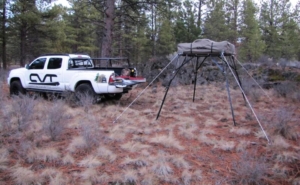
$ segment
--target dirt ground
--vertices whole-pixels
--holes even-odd
[[[245,101],[239,89],[230,88],[236,123],[234,127],[226,89],[222,83],[207,85],[197,86],[195,101],[193,102],[193,86],[185,86],[171,87],[161,112],[160,117],[156,120],[157,113],[161,104],[165,90],[162,86],[151,86],[142,93],[144,87],[140,86],[135,88],[118,101],[106,101],[91,105],[86,109],[82,106],[71,106],[63,100],[47,100],[40,98],[20,101],[20,98],[9,98],[7,85],[2,85],[2,94],[7,94],[1,98],[0,157],[0,184],[138,184],[145,185],[168,184],[191,184],[195,185],[224,184],[300,184],[300,153],[299,138],[300,102],[292,99],[280,97],[272,90],[255,89],[255,93],[247,95],[255,114]]]

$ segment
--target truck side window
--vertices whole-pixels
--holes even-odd
[[[74,64],[72,59],[69,59],[68,64],[68,69],[74,68]]]
[[[75,58],[74,60],[73,58],[70,66],[70,60],[69,62],[69,66],[72,68],[84,68],[82,67],[86,68],[89,67],[93,67],[92,65],[92,61],[89,59]]]
[[[38,59],[37,59],[31,63],[31,66],[30,64],[29,69],[43,69],[44,67],[45,61],[46,63],[46,58],[40,58]]]
[[[50,58],[48,64],[47,69],[57,69],[61,68],[62,62],[62,58]]]

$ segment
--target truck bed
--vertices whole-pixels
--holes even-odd
[[[135,77],[135,76],[134,72],[130,72],[135,69],[134,68],[130,68],[118,67],[92,67],[94,68],[89,67],[85,68],[86,67],[80,67],[78,68],[74,67],[67,70],[78,70],[97,71],[101,70],[108,71],[113,71],[119,76],[126,76]],[[127,75],[122,74],[123,69],[124,70],[128,70],[130,71],[129,73],[131,74]]]

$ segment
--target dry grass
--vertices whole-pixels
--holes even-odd
[[[39,148],[29,151],[26,160],[27,162],[32,163],[36,161],[50,162],[54,162],[60,160],[60,158],[61,154],[56,150],[58,149],[52,148]]]
[[[52,168],[47,168],[45,169],[44,169],[42,173],[41,172],[40,177],[46,182],[50,182],[48,183],[54,185],[58,184],[56,185],[62,185],[67,183],[67,179],[69,178],[63,177],[63,175],[58,169]]]
[[[190,165],[185,159],[184,156],[181,156],[177,155],[179,156],[174,156],[170,157],[171,164],[172,162],[177,168],[182,169],[186,169],[186,170],[190,169],[191,166]]]
[[[231,151],[233,150],[235,146],[235,142],[233,141],[227,141],[223,139],[220,139],[222,140],[216,142],[214,146],[214,148],[220,149],[226,151]]]
[[[98,176],[99,178],[99,174],[97,170],[93,168],[88,168],[84,170],[80,175],[81,179],[85,182],[93,184],[95,184],[99,183]]]
[[[184,185],[189,185],[190,184],[192,179],[192,175],[189,171],[185,169],[182,173],[181,178],[182,181]]]
[[[132,152],[132,153],[140,151],[144,149],[150,148],[152,146],[144,144],[143,144],[139,142],[131,141],[130,141],[126,143],[121,145],[121,148],[128,151]]]
[[[98,146],[97,152],[97,156],[98,156],[107,160],[111,163],[115,161],[117,159],[117,155],[113,153],[113,151],[108,149],[108,148],[100,146],[99,148]]]
[[[299,159],[300,161],[300,155],[298,153],[290,151],[281,151],[280,153],[276,155],[276,161],[283,163],[293,163],[298,161]]]
[[[236,151],[239,152],[245,151],[250,144],[250,142],[245,140],[241,140],[241,142],[240,140],[236,146]]]
[[[114,141],[119,141],[124,140],[126,136],[126,132],[124,131],[125,127],[126,126],[118,124],[114,126],[113,126],[109,132],[109,134],[108,138]]]
[[[248,110],[245,106],[239,91],[232,90],[232,94],[235,98],[233,102],[237,114],[236,118],[237,122],[242,123],[239,127],[232,127],[230,121],[231,117],[225,90],[209,86],[205,86],[205,96],[197,93],[196,101],[192,103],[192,93],[188,91],[193,86],[172,88],[171,98],[167,98],[160,119],[154,120],[161,101],[158,96],[163,96],[163,91],[156,94],[145,92],[143,98],[139,100],[114,124],[112,122],[127,106],[135,97],[137,92],[133,90],[118,102],[106,102],[91,106],[88,111],[88,115],[82,107],[72,107],[64,106],[64,112],[69,115],[64,124],[64,131],[56,140],[52,141],[49,134],[43,131],[42,123],[46,120],[46,116],[40,112],[44,106],[49,107],[55,104],[55,101],[36,100],[33,118],[26,128],[18,130],[17,118],[13,118],[8,114],[8,122],[12,127],[10,132],[6,132],[2,123],[4,114],[8,112],[12,113],[11,105],[12,99],[6,99],[7,109],[0,111],[0,140],[1,144],[0,155],[0,184],[139,184],[143,185],[172,184],[272,184],[290,184],[297,183],[297,167],[299,167],[299,147],[297,141],[297,136],[290,137],[282,132],[278,132],[280,127],[275,126],[273,108],[280,104],[295,103],[285,101],[285,99],[277,99],[273,102],[257,101],[253,107],[265,117],[264,124],[272,142],[269,145],[254,119],[250,120],[244,118]],[[300,133],[297,120],[300,110],[293,109],[287,121],[290,133]]]
[[[11,171],[10,175],[13,180],[15,183],[16,184],[22,185],[35,184],[41,184],[43,183],[43,179],[39,177],[39,175],[35,173],[33,172],[35,171],[30,170],[30,168],[23,167],[18,165],[14,166],[13,166],[10,171]]]
[[[135,168],[139,167],[148,166],[148,161],[146,159],[141,157],[137,158],[131,158],[127,156],[121,163],[122,166],[131,165],[135,167]]]
[[[69,165],[70,163],[70,165],[74,164],[75,160],[70,154],[66,154],[62,159],[62,163],[65,165]]]
[[[99,159],[98,160],[97,156],[90,155],[86,157],[79,162],[78,165],[84,167],[91,168],[100,166],[104,163]]]
[[[196,134],[195,136],[194,132],[199,129],[198,128],[195,124],[187,124],[183,126],[180,126],[179,129],[179,134],[183,136],[188,139],[194,139],[196,138]]]
[[[149,137],[149,142],[152,143],[165,145],[163,146],[167,147],[171,147],[175,148],[179,150],[184,150],[184,148],[177,139],[173,136],[172,131],[170,134],[166,135],[155,135],[154,137],[150,138]]]
[[[50,176],[50,178],[49,185],[63,185],[67,184],[69,178],[62,174],[63,173],[58,173],[58,174],[53,177],[54,176]]]
[[[283,137],[279,136],[275,136],[274,135],[272,144],[271,146],[272,148],[281,149],[286,149],[290,147],[291,146]]]
[[[123,181],[126,183],[135,184],[138,180],[138,176],[137,171],[130,169],[128,171],[127,169],[124,173],[123,171]]]
[[[247,135],[249,135],[251,133],[251,129],[249,128],[240,128],[232,127],[230,130],[231,133],[234,133],[240,136]]]
[[[156,175],[161,176],[167,176],[172,174],[173,172],[173,170],[171,166],[165,161],[161,162],[158,162],[153,164],[152,166],[152,170]]]
[[[213,120],[209,118],[204,122],[206,128],[207,127],[211,127],[219,125],[218,124],[216,120]]]
[[[216,140],[211,138],[212,137],[206,137],[208,136],[204,133],[201,133],[197,139],[198,139],[198,141],[207,145],[214,145],[218,142]]]
[[[85,140],[82,136],[76,136],[78,137],[74,137],[71,142],[67,148],[68,151],[72,153],[76,152],[78,150],[84,150],[84,148],[85,148],[87,144]]]

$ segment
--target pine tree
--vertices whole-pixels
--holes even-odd
[[[262,54],[264,50],[265,46],[263,40],[262,42],[261,38],[258,22],[255,17],[257,10],[252,0],[245,0],[243,3],[242,9],[241,24],[240,29],[241,29],[240,33],[242,38],[242,42],[238,53],[240,59],[241,57],[242,61],[249,62],[253,62],[259,58]]]
[[[166,55],[172,53],[176,50],[175,44],[175,40],[173,32],[173,28],[171,23],[170,20],[164,19],[161,26],[160,25],[158,36],[157,45],[158,51],[158,55],[163,56],[161,55]]]
[[[222,0],[218,0],[216,1],[211,1],[209,5],[208,3],[209,8],[210,6],[211,12],[208,13],[204,26],[204,36],[209,39],[217,41],[229,40],[227,39],[230,38],[230,29],[228,25],[228,22],[226,22],[226,15],[224,9],[224,1]]]
[[[288,29],[293,29],[296,27],[291,25],[294,23],[290,21],[292,18],[291,9],[291,5],[288,1],[284,0],[272,0],[269,2],[264,2],[262,5],[260,17],[260,26],[263,32],[263,39],[266,44],[266,54],[277,59],[281,57],[287,57],[287,55],[291,55],[291,53],[287,54],[284,48],[287,47],[284,45],[291,41],[292,37],[286,36],[288,32],[291,33]]]
[[[185,42],[192,42],[197,39],[201,37],[201,27],[198,27],[198,23],[195,17],[196,17],[197,12],[195,7],[194,7],[192,2],[188,0],[185,0],[183,4],[184,8],[181,9],[178,13],[176,23],[174,30],[176,39],[176,43]]]
[[[78,53],[86,53],[92,55],[98,51],[99,49],[96,42],[97,34],[97,29],[102,22],[101,16],[94,6],[91,5],[88,0],[73,0],[70,2],[72,6],[69,13],[65,14],[64,18],[66,22],[65,28],[66,36],[65,44],[69,50],[69,52]]]

